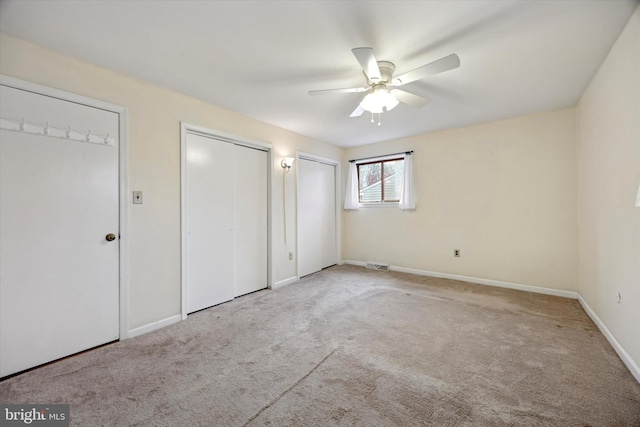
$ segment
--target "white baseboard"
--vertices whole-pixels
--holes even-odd
[[[275,282],[271,287],[271,289],[275,289],[294,283],[299,281],[299,278],[296,276],[292,277],[290,277],[290,278]]]
[[[161,320],[150,323],[146,325],[129,330],[126,338],[132,338],[170,325],[181,321],[183,317],[179,314]]]
[[[529,285],[507,282],[481,278],[458,275],[408,268],[390,265],[388,270],[426,276],[450,279],[455,280],[491,286],[518,290],[575,299],[579,298],[577,292],[560,290],[550,288],[546,288]],[[345,260],[344,263],[347,264],[365,267],[366,263],[361,261]]]
[[[602,321],[579,293],[578,296],[578,300],[585,311],[607,339],[616,352],[638,382],[640,383],[640,368],[638,365],[624,349]]]
[[[402,267],[390,266],[390,270],[395,271],[449,279],[485,285],[524,291],[568,298],[577,299],[578,295],[577,292],[560,290],[529,285],[500,281],[495,280],[436,272],[412,269]]]

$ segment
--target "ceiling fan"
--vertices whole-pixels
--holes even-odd
[[[359,47],[351,50],[363,69],[367,82],[367,87],[320,90],[309,91],[309,95],[318,95],[338,93],[348,93],[369,92],[355,110],[351,113],[350,117],[359,117],[366,111],[376,114],[391,110],[400,102],[419,108],[428,103],[427,99],[415,94],[394,88],[443,72],[460,67],[460,59],[455,53],[417,68],[401,75],[394,77],[395,65],[388,61],[377,61],[373,49],[368,47]]]

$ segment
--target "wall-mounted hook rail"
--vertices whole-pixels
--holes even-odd
[[[11,131],[45,136],[83,142],[87,142],[97,144],[113,146],[116,142],[115,138],[111,137],[109,132],[106,132],[106,136],[102,137],[90,130],[88,132],[74,131],[69,124],[66,129],[61,129],[51,126],[48,121],[43,124],[28,123],[23,116],[20,120],[13,120],[0,117],[0,129]]]

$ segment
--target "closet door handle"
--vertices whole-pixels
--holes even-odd
[[[105,237],[107,241],[112,241],[116,239],[116,235],[112,233],[110,233],[105,236]]]

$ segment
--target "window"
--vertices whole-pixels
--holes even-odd
[[[359,202],[363,204],[374,203],[398,203],[401,195],[403,180],[404,162],[404,158],[393,158],[395,159],[381,160],[357,164],[358,180],[358,188]]]
[[[393,154],[382,157],[350,160],[345,193],[344,210],[355,210],[367,206],[375,207],[388,206],[396,206],[402,210],[416,210],[416,196],[413,172],[413,151]]]

